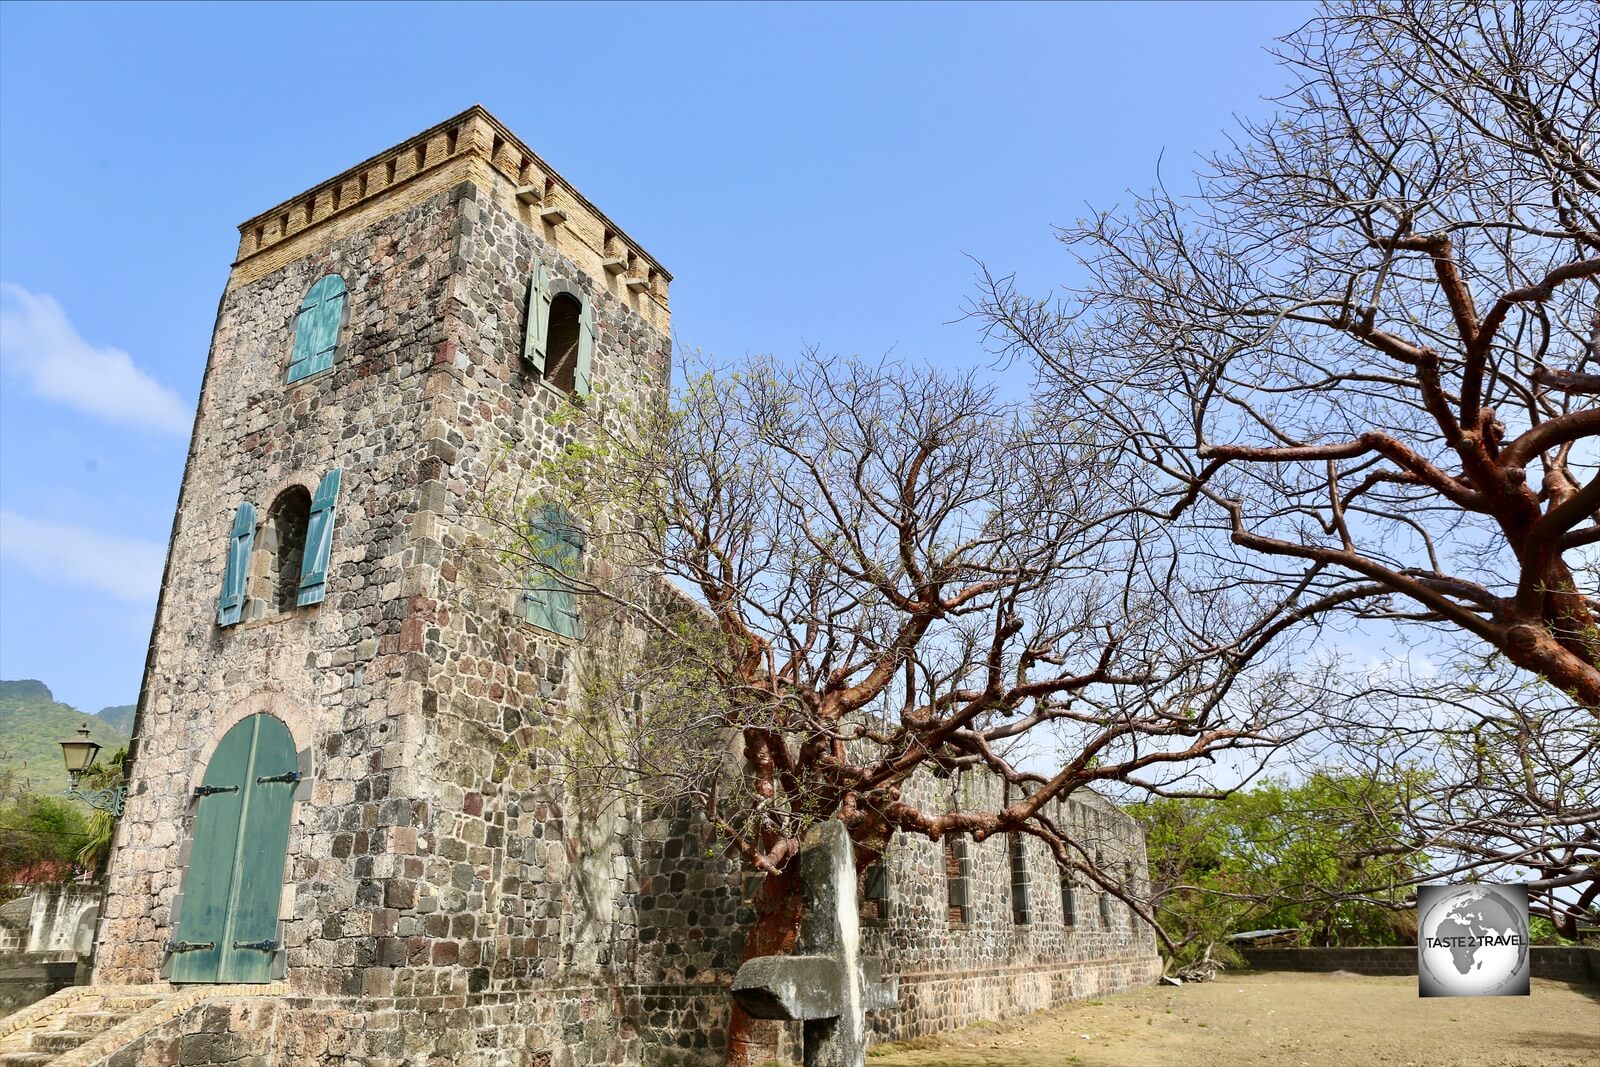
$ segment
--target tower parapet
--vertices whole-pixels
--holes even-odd
[[[480,104],[474,106],[241,223],[232,281],[250,282],[340,237],[348,235],[464,181],[471,181],[532,229],[540,231],[592,278],[609,280],[613,291],[661,329],[666,330],[671,274],[659,262]]]

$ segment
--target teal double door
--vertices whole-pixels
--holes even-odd
[[[168,947],[172,961],[170,980],[176,983],[262,983],[270,981],[273,961],[278,951],[278,911],[285,870],[292,803],[299,779],[293,738],[281,720],[264,713],[243,719],[226,734],[209,761],[201,786],[196,789],[193,846],[177,929]]]

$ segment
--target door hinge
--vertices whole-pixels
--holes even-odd
[[[238,792],[240,787],[236,785],[228,786],[217,786],[204,785],[197,787],[194,791],[194,797],[199,798],[216,794]]]
[[[255,779],[256,783],[296,783],[301,781],[301,776],[297,769],[275,775],[267,776],[259,776]]]
[[[233,950],[254,950],[268,952],[276,952],[281,946],[277,940],[260,940],[262,941],[245,942],[233,941]]]
[[[164,946],[166,951],[173,954],[208,950],[215,948],[215,942],[194,943],[183,941],[167,941]]]

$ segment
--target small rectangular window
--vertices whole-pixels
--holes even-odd
[[[881,856],[864,871],[860,916],[863,921],[886,921],[890,916],[889,873],[886,855]]]
[[[948,921],[953,925],[967,924],[969,915],[969,869],[966,839],[951,837],[946,839],[945,859],[947,887]]]
[[[1009,837],[1010,868],[1013,920],[1016,925],[1027,925],[1032,921],[1031,908],[1030,878],[1027,864],[1024,837],[1021,833],[1011,833]]]
[[[1060,878],[1060,888],[1063,918],[1063,926],[1072,927],[1076,925],[1075,897],[1075,887],[1071,875],[1063,874]]]

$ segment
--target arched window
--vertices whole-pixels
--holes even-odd
[[[583,547],[583,535],[568,512],[554,505],[542,505],[530,521],[528,542],[532,559],[522,600],[522,616],[530,623],[567,637],[580,637],[579,619],[574,581],[578,573]]]
[[[324,599],[331,556],[336,507],[343,472],[337,468],[323,476],[314,494],[297,485],[280,492],[257,531],[255,506],[245,501],[238,506],[230,534],[221,596],[218,601],[218,626],[231,626],[244,620],[247,599],[251,605],[249,618],[319,603]]]
[[[552,281],[542,261],[537,261],[529,286],[523,357],[530,368],[558,389],[582,397],[590,395],[592,387],[592,364],[597,335],[593,308],[577,288],[568,283]]]
[[[293,345],[287,379],[291,383],[331,367],[333,363],[346,302],[346,290],[342,277],[331,273],[314,283],[303,300],[296,318]]]
[[[302,486],[291,486],[279,495],[272,505],[261,531],[260,542],[262,561],[259,573],[261,597],[269,612],[282,612],[295,608],[303,564],[312,504],[311,494]]]

